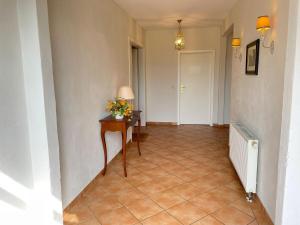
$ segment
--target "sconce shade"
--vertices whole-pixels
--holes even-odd
[[[118,92],[118,97],[123,99],[130,100],[134,99],[134,94],[131,87],[127,86],[124,86],[120,87],[120,88]]]
[[[257,20],[256,27],[257,31],[263,31],[271,29],[270,19],[269,16],[261,16],[257,18]]]
[[[241,39],[239,38],[232,38],[232,47],[234,48],[242,46],[241,45]]]

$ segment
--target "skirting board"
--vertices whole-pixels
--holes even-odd
[[[69,210],[77,204],[87,191],[94,187],[95,184],[96,186],[96,182],[97,178],[103,176],[102,174],[103,172],[103,168],[96,177],[81,191],[69,205],[64,208],[64,211],[68,211]]]
[[[255,217],[258,224],[263,225],[274,225],[270,217],[257,194],[254,195],[254,200],[250,205],[253,213]]]
[[[178,124],[175,122],[146,122],[146,126],[175,126]]]
[[[76,198],[75,196],[75,199],[71,201],[71,203],[67,205],[64,209],[64,211],[70,210],[83,196],[87,191],[94,187],[95,183],[98,178],[103,176],[102,174],[104,170],[103,168],[91,181],[77,196]],[[127,145],[128,146],[132,142],[132,138]],[[116,154],[115,158],[117,156]],[[122,151],[121,149],[120,152]]]
[[[224,128],[229,128],[229,124],[213,124],[213,127]]]

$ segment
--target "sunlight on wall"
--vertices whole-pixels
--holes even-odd
[[[20,184],[8,176],[1,172],[0,173],[0,193],[1,197],[0,202],[0,212],[1,224],[23,224],[38,225],[45,224],[58,225],[62,219],[61,208],[61,202],[54,197],[51,193],[51,190],[48,190],[49,195],[45,195],[45,187],[49,186],[44,182],[40,182],[39,187],[40,191],[36,188],[30,189]],[[41,212],[43,208],[42,213],[37,214],[37,212]],[[52,211],[48,210],[50,207]],[[44,223],[40,222],[44,220]]]

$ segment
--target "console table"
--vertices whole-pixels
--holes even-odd
[[[107,147],[105,137],[105,133],[108,131],[114,132],[119,131],[122,133],[122,155],[124,172],[124,176],[127,177],[126,162],[126,147],[127,135],[127,131],[129,127],[134,127],[137,122],[138,122],[137,135],[137,143],[138,151],[139,155],[141,155],[140,146],[140,133],[141,121],[140,117],[141,111],[133,111],[132,116],[131,118],[127,117],[122,118],[124,119],[118,120],[114,118],[114,117],[110,115],[103,119],[99,120],[99,121],[101,125],[101,137],[103,146],[104,156],[105,163],[103,173],[102,171],[103,176],[105,176],[107,165]]]

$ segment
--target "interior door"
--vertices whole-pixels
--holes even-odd
[[[213,82],[213,70],[214,54],[211,52],[194,52],[192,53],[180,53],[180,85],[179,89],[180,93],[180,101],[179,105],[180,111],[180,124],[211,124],[211,106]]]
[[[134,47],[132,47],[132,83],[132,87],[135,97],[133,101],[135,111],[140,109],[139,102],[139,71],[138,54],[138,49]]]

